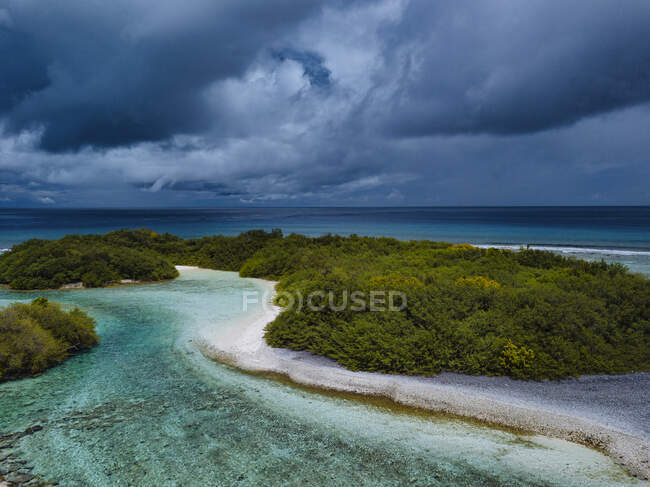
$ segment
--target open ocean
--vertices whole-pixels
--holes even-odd
[[[624,263],[633,271],[650,275],[650,207],[618,207],[439,207],[413,208],[249,208],[201,209],[0,209],[0,249],[5,249],[30,238],[54,239],[72,233],[104,233],[115,229],[147,227],[157,232],[167,232],[184,237],[198,237],[215,234],[234,235],[247,230],[280,228],[286,233],[294,232],[314,236],[330,233],[394,237],[400,239],[426,239],[468,243],[484,246],[517,247],[530,244],[533,248],[543,248],[585,259]]]

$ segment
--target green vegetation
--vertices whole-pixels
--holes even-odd
[[[406,374],[434,374],[444,370],[473,374],[505,375],[525,379],[557,378],[597,373],[623,373],[650,369],[650,280],[631,274],[623,266],[569,259],[547,252],[523,249],[518,252],[430,242],[400,242],[390,239],[326,237],[315,239],[291,236],[267,246],[246,262],[241,270],[241,275],[280,279],[279,290],[307,295],[316,290],[334,291],[335,305],[342,304],[344,293],[399,290],[407,295],[407,306],[399,311],[370,311],[368,304],[358,311],[327,306],[319,311],[295,307],[287,309],[267,328],[267,340],[270,345],[308,351],[333,358],[349,369]]]
[[[172,264],[158,253],[144,248],[130,247],[122,244],[118,235],[108,234],[103,236],[95,235],[83,236],[71,235],[56,241],[49,241],[32,239],[16,246],[11,251],[0,254],[0,284],[7,284],[10,288],[19,290],[58,288],[66,284],[80,282],[86,287],[102,287],[112,283],[127,279],[141,281],[158,281],[177,277],[178,273]]]
[[[441,371],[510,376],[525,379],[551,379],[588,374],[650,371],[650,280],[617,265],[566,258],[549,252],[523,249],[517,252],[427,241],[400,242],[394,239],[328,236],[309,238],[298,235],[283,236],[281,232],[251,231],[235,237],[219,236],[185,240],[168,234],[158,235],[148,230],[119,231],[96,237],[68,237],[80,242],[89,239],[88,256],[95,241],[121,252],[138,252],[152,261],[239,271],[241,276],[279,279],[278,291],[306,297],[315,291],[331,292],[334,299],[330,304],[327,295],[317,296],[313,303],[325,306],[320,311],[289,305],[267,329],[266,340],[273,346],[308,351],[333,358],[349,369],[405,374],[435,374]],[[23,275],[39,280],[41,266],[30,274],[31,262],[28,257],[35,245],[22,244],[31,250],[21,257],[21,245],[0,258],[0,281],[9,283]],[[372,311],[369,299],[356,307],[344,302],[356,292],[364,294],[397,291],[406,295],[406,305],[394,311]],[[52,268],[64,268],[63,260],[75,249],[75,245],[61,246],[69,250],[52,259]],[[126,264],[121,275],[131,278],[131,269]],[[41,242],[35,246],[55,245],[67,239],[49,243]],[[278,298],[280,303],[290,303],[286,295]],[[92,258],[83,265],[93,266]]]
[[[99,342],[95,331],[95,321],[85,313],[76,308],[69,312],[63,311],[58,304],[52,303],[44,298],[38,298],[30,304],[14,303],[0,311],[0,381],[16,378],[41,372],[50,367],[59,363],[72,354],[87,350]]]
[[[279,229],[268,233],[261,230],[254,230],[232,237],[218,235],[196,239],[183,239],[167,233],[159,234],[146,229],[138,230],[120,230],[112,232],[100,237],[111,245],[123,248],[128,248],[164,256],[169,261],[177,265],[190,265],[213,269],[232,271],[238,271],[244,263],[248,259],[273,240],[282,240],[282,233]],[[0,273],[2,262],[0,255]]]

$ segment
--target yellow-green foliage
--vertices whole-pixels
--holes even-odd
[[[0,313],[0,380],[6,375],[33,374],[48,368],[51,364],[62,360],[66,354],[62,343],[56,341],[51,334],[42,328],[31,317],[21,316],[8,310]]]
[[[462,277],[455,280],[456,284],[461,286],[466,285],[479,287],[487,289],[496,289],[500,287],[500,284],[496,281],[486,278],[482,276],[472,276],[468,277]]]
[[[526,376],[526,370],[532,367],[535,356],[534,351],[524,346],[518,347],[509,339],[501,352],[499,363],[506,373],[515,377],[522,378]]]
[[[454,244],[449,247],[451,249],[455,251],[472,251],[477,249],[477,247],[475,247],[469,244],[465,243],[460,243],[462,244]]]
[[[88,349],[99,341],[95,331],[95,321],[85,313],[76,308],[69,312],[63,311],[58,304],[49,302],[44,298],[39,298],[30,304],[14,303],[0,311],[0,381],[38,373],[62,361],[71,354]]]

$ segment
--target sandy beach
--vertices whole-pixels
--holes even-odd
[[[592,376],[553,382],[517,381],[502,377],[476,377],[450,373],[444,373],[434,377],[403,376],[345,370],[333,360],[308,353],[268,347],[264,339],[264,329],[282,310],[270,303],[233,324],[228,330],[220,332],[204,330],[198,340],[202,352],[211,359],[251,372],[269,372],[281,374],[298,384],[331,390],[386,397],[402,405],[456,415],[502,426],[564,439],[600,449],[608,454],[634,474],[645,479],[650,478],[650,411],[647,402],[647,392],[650,388],[650,374],[645,373],[616,376]],[[273,296],[275,282],[257,280],[269,291],[268,296]]]

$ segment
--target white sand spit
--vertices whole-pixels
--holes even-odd
[[[481,420],[485,422],[568,440],[595,447],[604,451],[636,475],[646,479],[650,478],[650,436],[644,426],[649,415],[647,397],[650,374],[629,374],[625,376],[592,377],[558,382],[529,382],[493,377],[471,377],[458,374],[441,374],[435,377],[419,377],[348,371],[332,360],[307,353],[269,347],[264,340],[264,329],[282,310],[270,304],[249,315],[221,333],[205,331],[197,341],[203,353],[209,358],[251,372],[272,372],[284,375],[296,383],[331,390],[386,397],[400,404]],[[272,294],[275,283],[259,280]],[[604,392],[611,397],[602,398]]]

